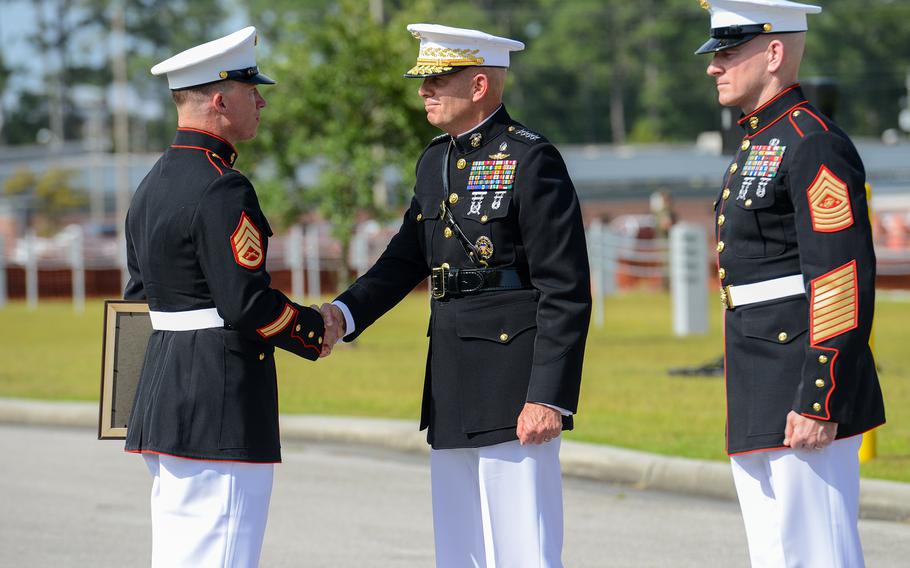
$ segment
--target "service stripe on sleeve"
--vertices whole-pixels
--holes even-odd
[[[814,345],[853,329],[858,325],[858,291],[856,271],[856,261],[852,261],[812,281],[811,289],[811,343]]]
[[[295,309],[289,305],[286,304],[283,311],[276,320],[264,327],[257,329],[257,332],[264,338],[269,338],[283,331],[294,319],[297,313]]]

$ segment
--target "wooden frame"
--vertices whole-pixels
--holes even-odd
[[[127,426],[142,366],[149,337],[152,331],[148,304],[121,300],[107,300],[105,304],[101,385],[99,412],[98,439],[125,439],[127,432]]]

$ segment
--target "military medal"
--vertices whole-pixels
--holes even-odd
[[[480,236],[475,243],[475,247],[480,258],[484,260],[489,260],[493,256],[494,248],[491,239],[486,236]]]

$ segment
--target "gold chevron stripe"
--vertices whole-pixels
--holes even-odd
[[[854,224],[848,185],[822,164],[815,179],[808,189],[807,192],[811,216],[814,230],[821,232],[835,232],[846,228]],[[833,204],[825,205],[829,199],[834,200]]]

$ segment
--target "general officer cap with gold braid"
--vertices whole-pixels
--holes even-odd
[[[411,24],[406,27],[420,42],[420,48],[416,65],[403,75],[407,78],[423,78],[454,73],[466,67],[481,66],[509,68],[509,52],[524,50],[525,44],[519,41],[496,36],[476,30],[457,28],[433,24]]]
[[[762,34],[803,32],[807,31],[807,14],[815,14],[822,11],[822,7],[784,0],[699,0],[699,5],[711,13],[711,38],[694,53],[701,54],[716,52],[741,45]]]
[[[223,37],[188,49],[152,67],[151,71],[153,75],[167,75],[170,90],[178,90],[207,84],[224,80],[231,80],[256,84],[275,84],[274,80],[259,72],[255,56],[255,48],[258,38],[255,27],[250,26]]]

